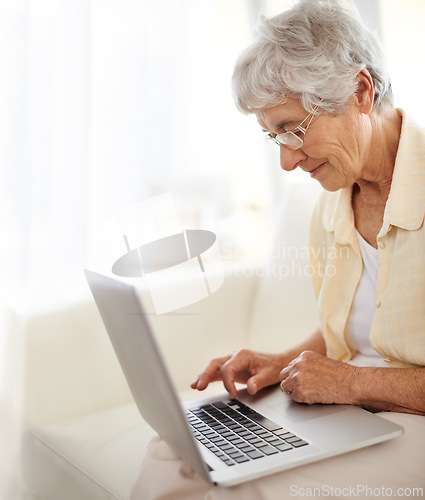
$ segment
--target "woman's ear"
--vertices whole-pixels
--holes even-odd
[[[372,111],[374,102],[374,90],[373,81],[369,72],[366,68],[357,74],[357,87],[355,93],[356,104],[361,112],[365,114],[369,114]]]

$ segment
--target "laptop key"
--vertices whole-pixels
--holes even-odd
[[[284,452],[282,451],[287,451],[293,449],[293,448],[290,444],[286,443],[282,443],[275,446],[279,451]]]
[[[210,430],[208,426],[207,426],[203,423],[193,423],[192,426],[193,427],[201,432],[205,431]]]
[[[278,439],[276,439],[272,441],[269,441],[269,445],[270,444],[274,446],[281,444],[282,444],[282,440]]]
[[[238,435],[244,438],[247,438],[245,437],[249,436],[253,434],[247,430],[245,430],[243,431],[238,433]]]
[[[212,405],[217,408],[221,409],[225,409],[229,406],[227,404],[221,401],[216,401],[218,402],[214,402]]]
[[[249,443],[255,446],[258,446],[256,445],[260,444],[265,442],[257,437],[252,438],[248,437],[247,440]]]
[[[264,428],[255,423],[251,421],[245,425],[251,432],[259,432],[264,430]]]
[[[263,439],[265,439],[267,437],[271,437],[275,438],[276,436],[272,433],[271,433],[265,429],[262,429],[262,431],[258,431],[257,430],[256,435]]]
[[[275,435],[271,434],[270,434],[266,436],[261,436],[261,438],[268,442],[270,442],[274,441],[278,439]]]
[[[244,447],[240,446],[239,448],[242,452],[246,453],[254,451],[255,449],[254,447],[247,445],[249,446],[242,446]]]
[[[265,455],[272,455],[278,453],[278,450],[270,445],[265,446],[267,447],[262,447],[261,450]]]
[[[251,451],[245,452],[248,457],[252,459],[257,459],[265,456],[264,454],[257,450],[253,450],[255,451]]]
[[[301,447],[309,444],[307,443],[309,442],[307,442],[303,440],[299,440],[299,441],[292,442],[291,445],[296,448]]]
[[[291,438],[296,436],[292,433],[288,431],[285,433],[277,436],[280,438],[286,440],[287,438]]]
[[[298,436],[292,435],[292,437],[288,438],[285,437],[284,440],[285,441],[288,443],[292,443],[296,441],[298,441],[301,439]]]
[[[227,444],[228,443],[224,440],[220,438],[221,439],[214,439],[214,438],[210,440],[217,446],[221,448],[223,446]]]
[[[272,421],[265,417],[257,413],[249,415],[249,419],[253,420],[265,428],[271,431],[276,430],[281,428],[281,426]]]
[[[279,436],[282,436],[286,434],[290,434],[291,433],[287,430],[283,428],[281,428],[274,430],[273,433]]]
[[[231,451],[226,452],[227,454],[228,455],[234,459],[236,457],[240,457],[244,455],[238,450],[236,449],[233,451],[229,450]]]

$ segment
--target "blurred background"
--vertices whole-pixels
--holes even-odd
[[[98,257],[102,231],[113,215],[145,198],[167,192],[173,195],[184,227],[211,229],[218,235],[226,259],[256,259],[265,255],[283,182],[309,182],[301,173],[287,177],[280,171],[277,156],[265,145],[255,118],[238,113],[232,100],[230,81],[235,58],[249,42],[259,14],[274,15],[294,2],[285,0],[2,0],[0,4],[1,69],[0,88],[1,107],[0,160],[0,290],[4,296],[81,279],[81,269]],[[383,37],[397,102],[424,123],[425,103],[422,92],[425,75],[425,62],[419,55],[425,41],[422,24],[425,19],[424,0],[358,0],[357,4],[366,22]]]
[[[117,212],[156,194],[172,193],[184,229],[209,229],[217,234],[225,262],[255,262],[267,255],[282,193],[294,183],[313,182],[301,173],[287,174],[279,170],[278,155],[265,145],[255,117],[239,114],[232,100],[230,82],[234,62],[241,50],[248,45],[259,15],[274,15],[295,2],[288,0],[0,0],[0,299],[3,303],[28,294],[83,283],[82,269],[101,257],[104,229]],[[425,0],[357,0],[362,17],[382,38],[387,57],[397,104],[425,125],[425,100],[423,94],[425,60],[421,54],[425,43]],[[1,418],[9,421],[16,394],[9,372],[17,348],[2,330],[0,338],[0,376]],[[4,424],[0,428],[0,445],[9,435]]]

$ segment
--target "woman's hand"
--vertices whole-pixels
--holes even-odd
[[[255,394],[259,390],[265,387],[279,382],[279,374],[285,365],[284,356],[276,354],[265,354],[243,349],[226,356],[214,359],[209,363],[207,367],[196,379],[191,385],[192,388],[202,391],[208,386],[210,382],[222,380],[225,387],[232,398],[236,398],[237,394],[235,382],[242,383],[246,383],[249,394]]]
[[[342,362],[331,359],[327,357],[311,351],[305,351],[289,363],[287,367],[282,370],[280,374],[280,380],[284,381],[284,390],[289,393],[296,402],[312,404],[316,403],[329,404],[356,404],[353,389],[353,382],[358,372],[358,368]]]

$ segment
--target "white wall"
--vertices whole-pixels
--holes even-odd
[[[387,57],[397,107],[402,107],[418,121],[425,126],[425,97],[424,92],[425,70],[425,59],[424,55],[425,41],[425,0],[380,0],[379,5],[381,16],[382,37]]]

